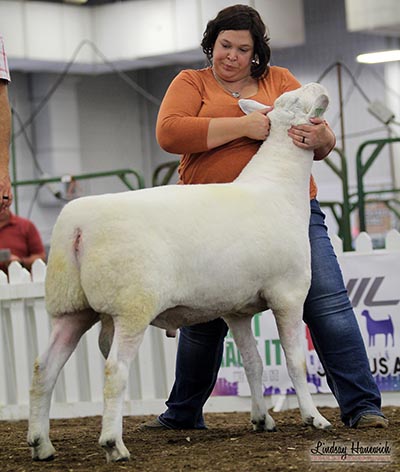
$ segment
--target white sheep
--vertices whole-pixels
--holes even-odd
[[[262,364],[251,329],[251,318],[256,313],[271,307],[275,316],[290,375],[297,394],[303,422],[323,430],[331,425],[315,408],[307,386],[302,323],[303,304],[309,288],[311,275],[308,230],[310,211],[308,187],[314,153],[296,147],[286,133],[290,125],[309,122],[309,118],[321,114],[329,103],[325,90],[320,84],[308,84],[277,99],[269,115],[271,122],[270,136],[235,181],[227,184],[175,185],[122,193],[80,198],[65,206],[54,227],[46,279],[46,305],[53,322],[49,348],[35,362],[30,398],[30,414],[28,440],[35,460],[48,460],[56,452],[49,438],[49,414],[51,395],[59,372],[75,348],[81,336],[96,322],[102,322],[99,346],[105,358],[104,415],[99,443],[105,450],[108,461],[129,460],[129,453],[122,440],[122,409],[129,368],[149,323],[168,330],[223,317],[229,326],[242,356],[252,396],[252,422],[256,430],[275,430],[275,423],[266,410],[262,389]]]

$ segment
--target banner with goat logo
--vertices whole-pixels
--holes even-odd
[[[372,373],[381,391],[400,391],[400,252],[387,252],[383,250],[364,254],[354,252],[344,253],[338,256],[347,288],[365,344]],[[287,372],[284,354],[280,343],[274,318],[270,310],[255,316],[253,320],[253,330],[264,366],[263,382],[265,395],[293,393],[293,387]],[[248,396],[250,393],[239,353],[232,338],[228,333],[225,343],[223,360],[213,395],[239,395]],[[330,392],[324,371],[313,345],[309,330],[304,326],[304,345],[307,362],[307,378],[311,393],[323,393]]]

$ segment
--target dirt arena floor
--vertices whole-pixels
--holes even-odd
[[[205,431],[178,431],[142,432],[139,425],[153,417],[136,416],[124,418],[124,441],[131,453],[131,461],[106,465],[104,453],[97,443],[100,431],[101,417],[93,417],[51,421],[51,437],[57,453],[52,462],[32,462],[26,441],[27,421],[0,422],[0,472],[33,472],[140,471],[152,472],[209,471],[253,471],[296,471],[347,472],[372,471],[378,468],[380,472],[400,472],[400,407],[385,407],[384,412],[390,421],[389,429],[355,430],[344,427],[338,417],[338,410],[333,408],[320,408],[321,412],[331,421],[334,427],[331,431],[318,431],[302,426],[298,410],[291,410],[273,414],[277,424],[278,431],[274,433],[254,433],[249,422],[249,413],[207,414],[206,418],[209,429]]]

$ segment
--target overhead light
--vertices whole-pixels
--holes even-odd
[[[389,50],[387,51],[383,51],[375,52],[371,53],[361,54],[356,57],[357,61],[361,63],[367,63],[371,64],[395,61],[400,61],[400,50]]]
[[[87,3],[88,0],[63,0],[65,4],[66,3],[77,4],[82,4]]]

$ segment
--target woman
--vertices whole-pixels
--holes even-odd
[[[208,23],[202,42],[202,47],[212,66],[201,70],[184,70],[173,80],[162,102],[157,123],[157,138],[161,147],[169,152],[183,154],[179,169],[180,183],[189,184],[229,182],[235,179],[257,150],[263,140],[268,139],[270,125],[266,109],[243,116],[236,101],[240,98],[251,98],[269,106],[284,92],[298,88],[300,84],[287,69],[268,65],[270,54],[265,26],[257,12],[249,6],[235,5],[220,11],[216,18]],[[380,394],[371,374],[363,342],[343,281],[342,275],[327,233],[323,214],[316,199],[317,187],[312,177],[310,183],[311,218],[309,231],[312,257],[312,283],[304,308],[304,320],[310,329],[316,350],[325,369],[329,385],[339,404],[343,422],[350,427],[387,427],[387,422],[380,410],[381,401]],[[222,318],[211,322],[181,329],[176,366],[176,380],[167,403],[168,409],[153,422],[147,424],[146,428],[204,429],[203,406],[213,389],[222,358],[224,338],[228,329]],[[314,151],[315,159],[324,159],[335,146],[335,136],[325,121],[314,118],[310,124],[293,127],[287,132],[296,146]]]

